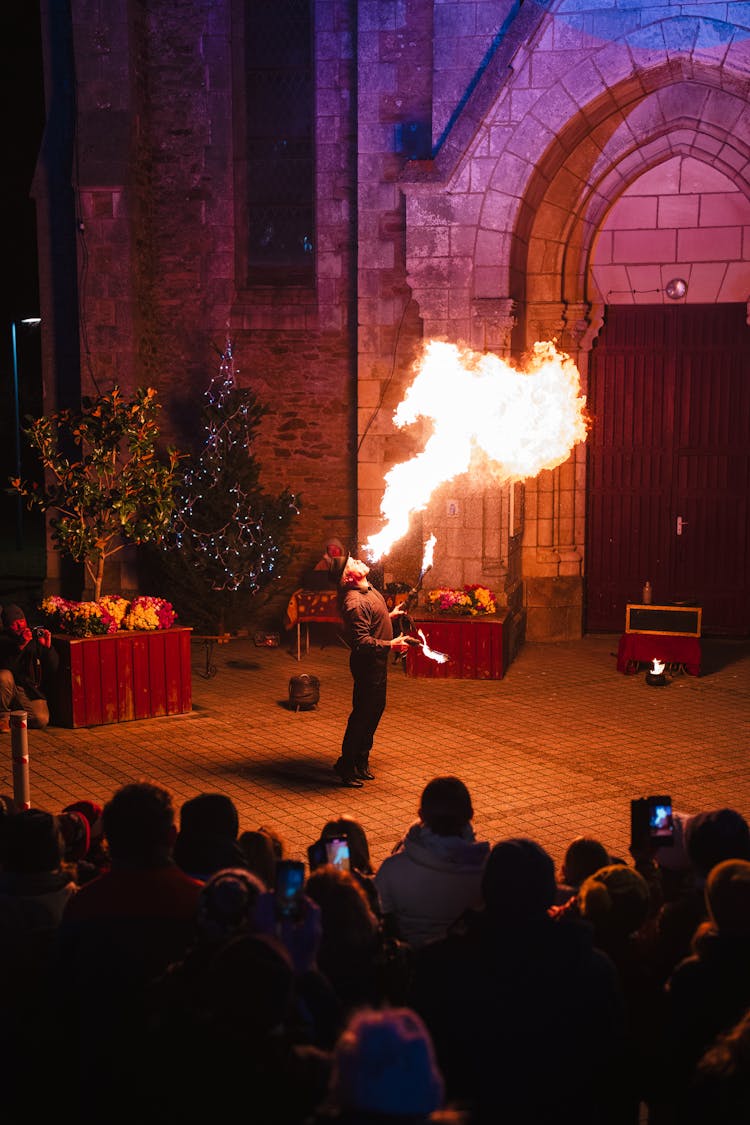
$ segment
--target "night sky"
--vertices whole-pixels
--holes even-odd
[[[29,195],[44,124],[43,76],[38,5],[34,0],[21,2],[3,5],[0,17],[0,77],[4,155],[2,163],[2,185],[4,228],[2,243],[2,280],[0,284],[0,531],[6,547],[12,535],[9,520],[15,525],[15,500],[11,503],[5,489],[9,477],[15,473],[15,432],[11,325],[26,317],[40,315],[35,206]],[[24,373],[21,369],[21,416],[39,402],[38,338],[33,356],[27,352],[27,373],[33,371],[33,387],[24,386]],[[19,356],[23,365],[22,347],[28,348],[28,341],[21,341],[19,336]]]
[[[0,21],[2,32],[2,106],[5,155],[2,178],[5,209],[4,265],[2,287],[3,335],[13,318],[39,314],[35,209],[30,196],[31,184],[43,128],[44,104],[39,15],[36,3],[27,0],[23,3],[5,5]]]

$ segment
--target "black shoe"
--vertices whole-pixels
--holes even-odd
[[[337,762],[333,768],[334,772],[337,773],[341,780],[343,786],[350,788],[359,788],[363,787],[363,781],[353,775],[348,775],[344,773],[341,765]]]
[[[356,772],[356,777],[362,780],[375,780],[375,775],[367,768],[362,769],[358,769]]]

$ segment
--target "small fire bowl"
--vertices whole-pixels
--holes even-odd
[[[651,671],[648,671],[645,676],[645,681],[648,686],[666,686],[671,682],[664,672],[660,673],[655,673]]]

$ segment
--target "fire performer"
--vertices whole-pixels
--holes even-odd
[[[353,680],[352,708],[343,740],[341,754],[333,768],[347,788],[361,788],[364,780],[372,780],[374,776],[369,769],[369,757],[377,727],[386,706],[388,658],[391,651],[405,652],[410,645],[418,647],[421,643],[418,638],[401,634],[394,637],[392,620],[405,612],[400,605],[389,611],[383,595],[366,580],[371,569],[363,562],[350,556],[332,561],[330,578],[337,583],[339,611],[345,626],[346,638],[350,648],[350,668]]]

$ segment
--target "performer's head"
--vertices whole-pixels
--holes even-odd
[[[339,583],[343,588],[355,587],[361,584],[366,578],[370,571],[369,565],[360,560],[349,556],[346,561]]]

